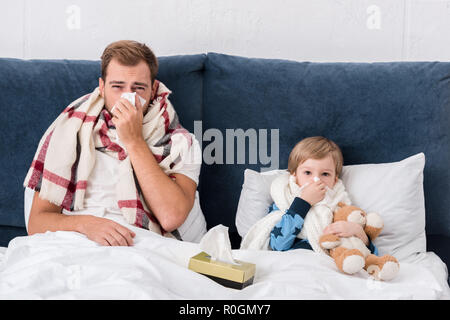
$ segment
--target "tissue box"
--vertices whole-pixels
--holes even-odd
[[[218,261],[211,260],[211,258],[206,252],[200,252],[200,253],[190,258],[189,265],[189,269],[206,276],[224,286],[237,289],[241,289],[253,283],[256,268],[255,264],[244,262],[237,260],[236,261],[240,265],[235,265]]]

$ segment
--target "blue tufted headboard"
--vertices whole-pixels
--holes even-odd
[[[429,236],[440,235],[450,238],[450,170],[450,62],[335,63],[315,63],[268,59],[256,59],[210,53],[206,54],[161,57],[159,77],[173,92],[171,98],[183,125],[192,132],[196,129],[205,149],[214,141],[203,134],[211,128],[226,138],[226,130],[267,129],[268,151],[272,149],[270,129],[279,129],[279,155],[277,166],[286,168],[288,155],[294,143],[306,136],[323,135],[331,138],[342,147],[346,164],[388,162],[397,161],[423,151],[426,156],[424,183],[426,206],[426,230]],[[100,70],[100,61],[62,60],[34,60],[0,59],[0,168],[0,246],[6,246],[13,237],[25,234],[23,211],[23,181],[41,135],[58,114],[74,99],[97,87]],[[241,165],[236,156],[228,161],[224,152],[223,163],[203,163],[199,187],[201,205],[210,228],[220,223],[230,227],[234,248],[239,244],[234,220],[245,168],[257,170],[268,165],[262,163],[260,155],[254,163],[247,157]]]

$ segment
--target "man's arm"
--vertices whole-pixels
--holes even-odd
[[[76,216],[70,216],[61,214],[63,208],[39,197],[39,192],[35,191],[33,199],[28,224],[28,231],[29,235],[37,233],[43,233],[47,231],[75,231],[79,232],[79,222]]]
[[[117,246],[117,245],[128,246],[133,244],[134,232],[111,220],[89,215],[66,215],[61,213],[62,209],[61,207],[39,197],[39,192],[35,192],[29,218],[28,227],[29,236],[36,233],[43,233],[47,231],[75,231],[84,234],[90,239],[102,245],[106,245]]]
[[[141,188],[142,193],[147,205],[156,217],[163,228],[167,231],[173,231],[182,225],[194,204],[196,187],[197,186],[195,182],[183,174],[173,174],[175,182],[163,172],[145,141],[143,140],[137,140],[136,142],[127,146],[127,150],[135,173]]]
[[[193,180],[181,174],[174,174],[175,181],[168,177],[159,166],[153,154],[144,139],[142,134],[143,120],[143,109],[139,99],[136,99],[136,108],[125,99],[121,98],[116,102],[112,122],[116,127],[119,138],[124,145],[128,153],[135,174],[138,180],[142,193],[147,205],[165,230],[170,232],[182,225],[193,206],[195,198],[196,184]]]

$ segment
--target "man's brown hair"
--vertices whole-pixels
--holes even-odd
[[[102,78],[105,82],[107,68],[110,62],[113,58],[117,59],[119,63],[128,66],[136,66],[142,59],[149,66],[151,75],[151,83],[153,84],[158,71],[158,62],[156,56],[149,47],[142,43],[130,40],[121,40],[109,44],[105,49],[101,57],[101,66]]]
[[[341,151],[339,147],[336,143],[329,139],[319,136],[306,138],[297,143],[291,152],[289,157],[288,164],[288,171],[292,174],[295,172],[298,166],[308,159],[322,159],[329,155],[331,155],[335,163],[336,175],[338,177],[342,171],[343,163],[343,156]]]

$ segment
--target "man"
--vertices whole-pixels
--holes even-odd
[[[24,184],[35,191],[32,202],[28,224],[28,234],[59,230],[80,232],[101,245],[115,245],[129,246],[133,244],[134,232],[121,223],[105,217],[123,216],[128,223],[167,235],[178,234],[177,229],[183,226],[189,216],[189,225],[197,232],[187,240],[194,241],[206,231],[206,225],[198,203],[197,185],[201,162],[201,150],[194,136],[179,125],[177,116],[167,97],[171,92],[156,79],[158,64],[156,57],[146,45],[133,41],[119,41],[108,45],[102,56],[102,75],[97,89],[69,105],[43,136]],[[136,93],[134,101],[121,97],[123,93]]]

